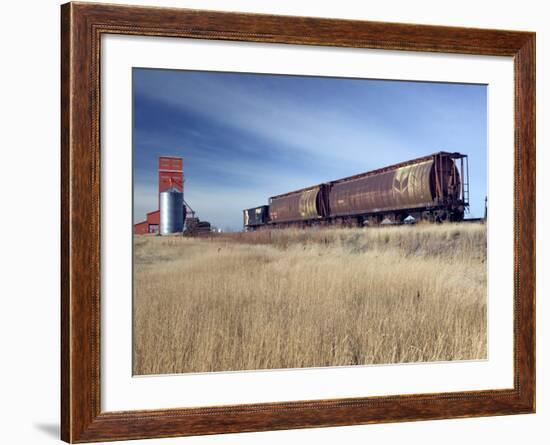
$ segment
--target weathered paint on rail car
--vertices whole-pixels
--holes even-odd
[[[468,156],[460,153],[440,151],[436,153],[385,167],[280,195],[270,198],[267,224],[283,227],[293,226],[302,227],[320,224],[356,225],[380,223],[385,220],[402,222],[409,216],[432,222],[461,221],[469,206]]]
[[[302,221],[316,219],[322,216],[319,211],[318,204],[319,194],[321,190],[321,186],[317,186],[312,188],[271,198],[269,208],[270,222],[275,223],[295,221]]]
[[[257,226],[266,224],[268,219],[268,206],[264,205],[265,206],[260,206],[255,208],[247,209],[243,210],[243,223],[245,227],[252,226]]]
[[[433,182],[431,178],[434,164],[433,159],[409,165],[376,174],[341,181],[333,183],[330,189],[330,196],[331,216],[340,216],[364,213],[372,213],[386,210],[407,209],[432,205],[434,198]]]

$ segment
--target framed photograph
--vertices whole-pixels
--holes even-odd
[[[535,412],[535,33],[524,32],[69,2],[62,6],[62,100],[61,437],[69,443],[529,413]]]

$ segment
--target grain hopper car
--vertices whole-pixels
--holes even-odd
[[[359,226],[386,223],[401,223],[411,217],[415,220],[424,220],[433,222],[454,221],[462,221],[468,208],[468,155],[446,152],[439,152],[430,155],[371,171],[271,197],[267,206],[244,210],[244,226],[248,231],[268,227],[304,227],[318,225],[333,225]]]

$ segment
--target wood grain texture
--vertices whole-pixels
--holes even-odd
[[[526,413],[535,411],[535,34],[526,32],[474,29],[311,18],[94,4],[69,3],[61,7],[61,101],[62,105],[61,122],[61,232],[61,437],[68,442],[78,442],[313,427]],[[100,393],[100,154],[99,101],[100,37],[104,33],[332,46],[507,56],[515,57],[515,146],[514,337],[514,389],[503,390],[244,405],[205,408],[120,412],[101,412]]]

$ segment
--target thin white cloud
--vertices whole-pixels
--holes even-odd
[[[387,152],[394,156],[400,152],[406,157],[405,145],[398,132],[389,130],[374,115],[370,120],[361,119],[352,107],[336,107],[329,109],[291,97],[260,89],[247,89],[238,84],[228,89],[227,84],[210,77],[206,81],[197,76],[193,78],[193,82],[185,82],[169,76],[163,78],[162,85],[154,91],[154,98],[183,110],[189,110],[213,122],[217,122],[273,143],[282,148],[288,148],[294,151],[298,150],[306,155],[324,157],[342,162],[351,162],[366,158],[364,153],[376,153],[383,160]],[[151,97],[152,92],[142,88],[138,93]]]

